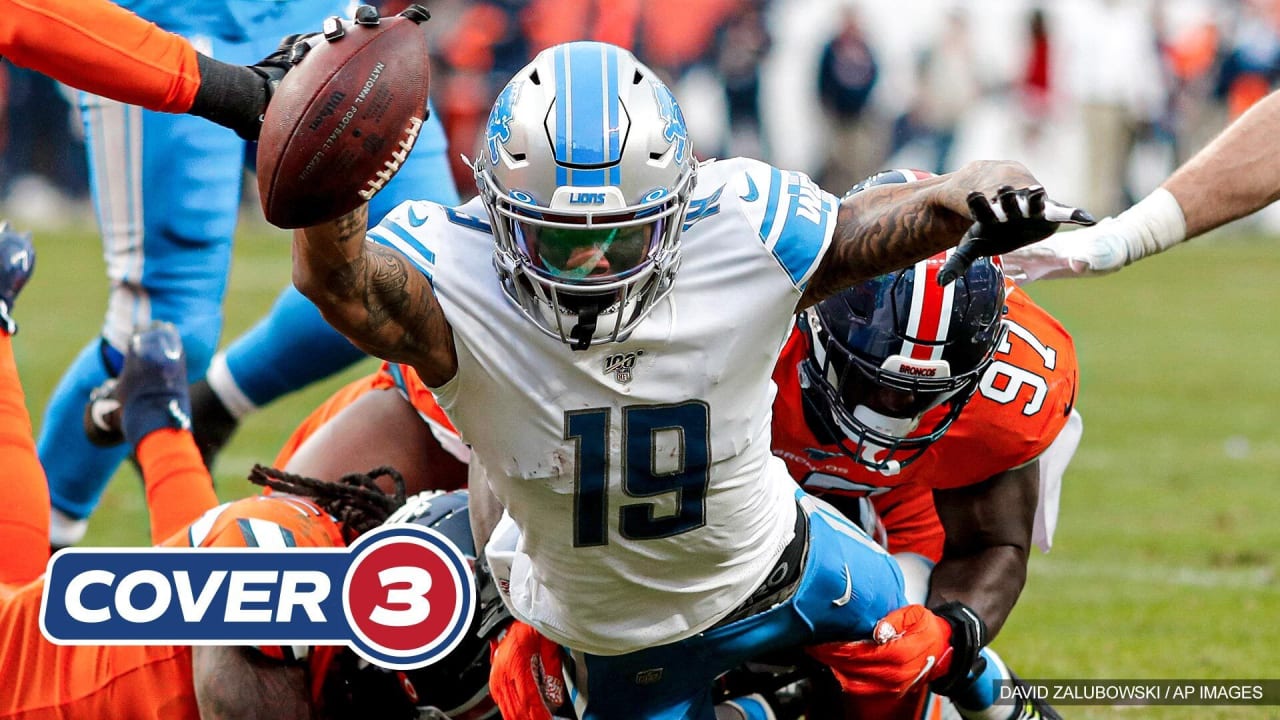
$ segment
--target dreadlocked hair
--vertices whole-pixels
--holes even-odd
[[[381,466],[364,473],[345,474],[336,483],[297,475],[274,468],[255,465],[247,478],[253,483],[281,492],[310,498],[316,505],[339,521],[348,542],[379,525],[406,502],[406,487],[403,476],[391,466]],[[393,482],[396,493],[389,495],[376,485],[376,479],[386,476]]]

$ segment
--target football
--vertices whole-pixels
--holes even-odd
[[[362,17],[354,23],[329,20],[317,43],[283,79],[266,110],[257,150],[257,177],[261,202],[266,219],[280,228],[297,228],[318,224],[350,212],[377,193],[398,170],[414,144],[427,114],[429,75],[428,45],[420,17],[410,13],[390,18]]]

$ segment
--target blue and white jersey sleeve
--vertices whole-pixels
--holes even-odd
[[[782,170],[757,161],[740,159],[735,161],[741,169],[730,185],[739,201],[740,211],[798,291],[803,292],[831,243],[835,228],[839,202],[837,198],[821,188],[803,173]]]
[[[404,202],[386,214],[378,225],[368,231],[369,241],[400,251],[433,285],[436,268],[438,239],[440,235],[440,226],[447,222],[444,207],[427,201],[412,200]]]

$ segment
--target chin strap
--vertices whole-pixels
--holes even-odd
[[[575,351],[585,350],[590,347],[591,341],[595,333],[600,306],[596,303],[591,303],[583,306],[578,312],[578,322],[570,332],[569,336],[574,341],[571,345],[571,349]]]

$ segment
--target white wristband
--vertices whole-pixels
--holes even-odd
[[[1160,253],[1186,239],[1186,224],[1182,209],[1172,194],[1163,188],[1158,188],[1134,206],[1117,216],[1116,220],[1132,228],[1136,232],[1123,234],[1127,250],[1126,264],[1130,264],[1146,256]]]

